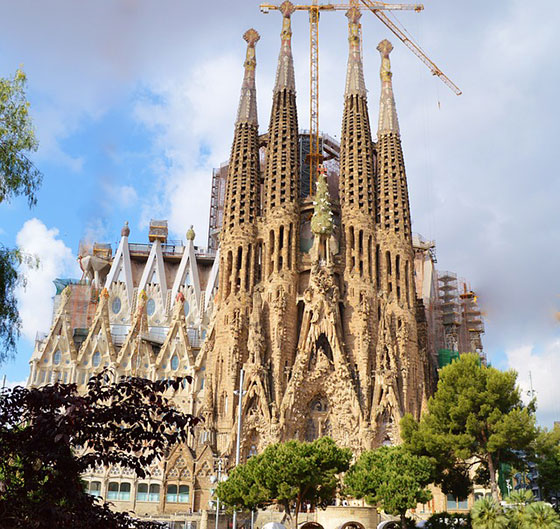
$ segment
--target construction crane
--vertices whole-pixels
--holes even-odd
[[[458,95],[462,94],[460,90],[429,58],[418,45],[413,42],[383,11],[400,10],[413,10],[420,13],[425,7],[421,4],[391,4],[375,0],[360,0],[363,5],[359,4],[359,0],[349,0],[349,4],[318,4],[318,0],[313,0],[310,5],[294,5],[294,10],[304,10],[309,11],[310,30],[310,107],[309,154],[307,159],[309,163],[310,185],[310,197],[313,193],[313,183],[316,178],[318,167],[322,161],[322,155],[319,143],[319,35],[318,28],[320,11],[329,11],[346,10],[352,7],[370,10],[412,51],[426,64],[433,74],[437,76]],[[261,12],[266,14],[271,10],[278,10],[279,6],[264,3],[260,5]]]

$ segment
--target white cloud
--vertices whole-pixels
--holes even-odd
[[[22,334],[28,341],[33,342],[38,331],[46,331],[50,326],[52,318],[52,298],[54,293],[53,280],[59,277],[80,277],[79,267],[71,251],[58,236],[59,232],[57,228],[48,229],[38,218],[33,218],[25,223],[17,235],[16,242],[19,248],[24,252],[38,258],[39,264],[37,268],[24,267],[23,271],[26,278],[26,286],[18,288],[17,294],[22,322]]]
[[[114,208],[117,204],[120,209],[126,209],[135,205],[138,199],[138,195],[136,189],[129,185],[118,186],[108,182],[104,183],[105,194],[104,192],[105,199],[104,206],[108,209]]]
[[[233,79],[240,76],[239,58],[228,52],[213,59],[194,66],[181,78],[154,85],[151,90],[157,97],[141,99],[136,105],[135,114],[137,119],[153,133],[155,164],[154,172],[160,175],[158,193],[153,193],[144,201],[142,225],[146,226],[150,219],[162,215],[168,219],[171,231],[180,237],[184,237],[185,232],[190,224],[195,224],[199,244],[204,245],[207,229],[212,168],[228,157],[239,90],[234,89],[223,79]]]
[[[519,373],[518,381],[522,391],[523,397],[526,402],[530,401],[531,384],[537,398],[537,416],[541,425],[550,426],[556,421],[560,420],[560,385],[558,381],[558,373],[560,373],[560,337],[547,344],[541,353],[536,353],[534,345],[525,345],[506,351],[509,367],[514,369]]]

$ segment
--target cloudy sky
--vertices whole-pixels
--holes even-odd
[[[246,48],[240,35],[251,26],[262,34],[257,47],[257,82],[261,131],[267,128],[279,40],[280,14],[260,14],[257,1],[127,0],[1,0],[3,24],[0,34],[0,76],[9,76],[22,64],[29,78],[28,92],[41,149],[33,158],[45,176],[37,207],[29,210],[24,199],[0,206],[0,242],[18,246],[40,257],[41,269],[30,272],[27,289],[19,293],[24,327],[17,359],[0,367],[11,383],[25,380],[36,331],[48,331],[55,277],[80,277],[75,258],[80,238],[115,243],[125,219],[131,224],[131,240],[145,242],[150,218],[168,218],[175,239],[183,238],[188,225],[194,224],[199,246],[206,244],[211,169],[228,158]],[[442,83],[370,13],[363,13],[364,57],[372,123],[376,122],[379,90],[377,42],[387,37],[396,45],[392,56],[394,83],[409,181],[414,230],[437,242],[438,266],[468,278],[487,314],[484,342],[490,361],[499,368],[517,368],[524,391],[529,390],[529,371],[539,400],[539,421],[548,425],[560,418],[560,330],[556,314],[560,309],[560,225],[558,212],[560,143],[558,90],[560,45],[556,34],[560,3],[553,0],[456,1],[426,0],[423,13],[400,12],[397,18],[464,93],[458,98]],[[320,127],[329,134],[339,137],[347,49],[345,16],[340,12],[323,14],[320,25]],[[308,22],[305,13],[294,14],[294,45],[301,128],[308,128]]]

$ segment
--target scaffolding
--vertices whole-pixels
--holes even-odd
[[[457,276],[455,273],[447,271],[438,272],[438,290],[439,306],[441,313],[441,320],[444,330],[444,340],[446,349],[454,351],[458,351],[458,329],[461,324],[461,314],[458,293],[458,287]]]

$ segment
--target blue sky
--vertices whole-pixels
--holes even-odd
[[[27,290],[19,293],[24,327],[17,359],[0,367],[11,383],[24,380],[36,330],[48,331],[54,277],[80,275],[75,259],[80,238],[116,243],[124,220],[129,220],[133,241],[146,241],[149,218],[168,218],[174,238],[182,238],[189,225],[194,223],[198,244],[205,247],[211,170],[228,158],[242,74],[244,51],[243,32],[253,25],[262,35],[257,47],[257,87],[261,131],[266,130],[279,43],[280,15],[259,13],[258,2],[217,0],[210,6],[188,0],[108,0],[75,2],[71,0],[3,0],[3,30],[0,34],[0,75],[9,76],[22,63],[29,79],[28,93],[41,149],[33,158],[45,176],[37,207],[29,210],[24,199],[0,206],[0,240],[6,245],[18,244],[41,258],[41,269],[30,272]],[[554,21],[560,18],[560,5],[552,0],[503,2],[427,0],[422,14],[403,12],[397,16],[434,60],[465,92],[457,98],[368,12],[363,17],[365,75],[372,123],[376,124],[379,90],[377,42],[388,37],[396,47],[392,55],[395,90],[409,182],[414,230],[437,242],[438,267],[455,271],[470,280],[487,314],[485,348],[494,366],[518,368],[523,389],[527,391],[530,370],[539,400],[539,418],[544,425],[560,418],[560,334],[556,315],[560,308],[558,269],[560,249],[558,154],[558,57],[560,51]],[[339,137],[347,49],[346,19],[341,12],[322,15],[320,27],[320,128]],[[308,128],[308,24],[305,14],[295,13],[293,42],[297,81],[300,127]]]

